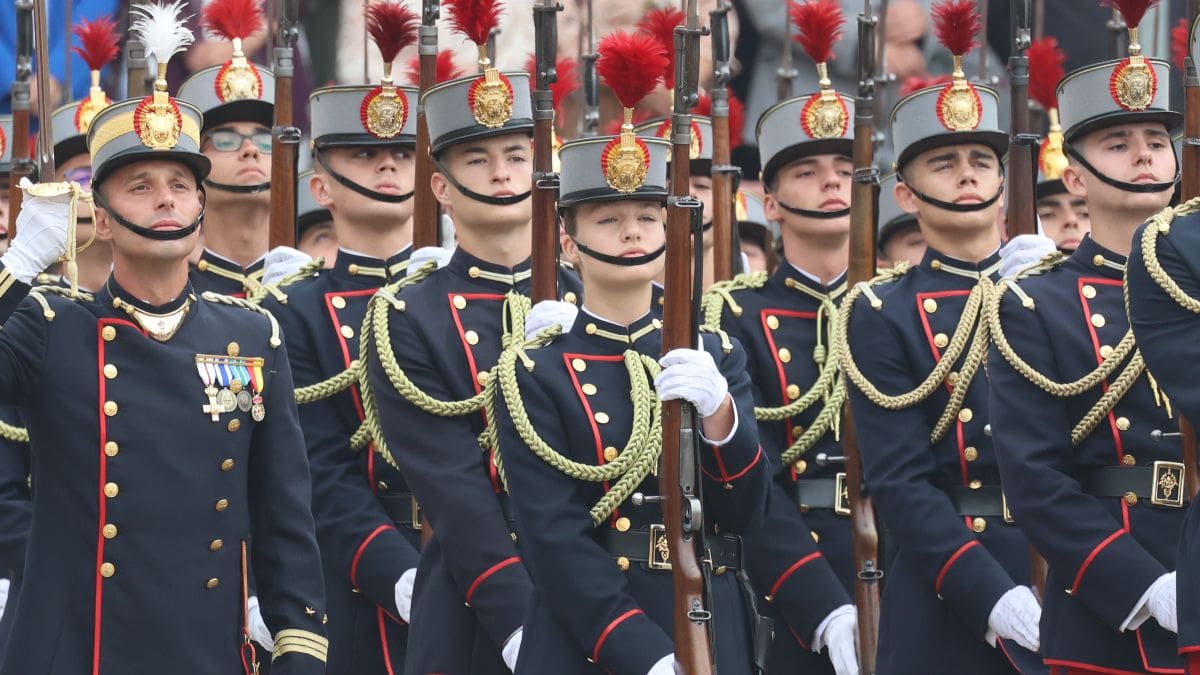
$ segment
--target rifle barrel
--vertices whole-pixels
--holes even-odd
[[[531,298],[536,301],[557,299],[557,242],[558,226],[556,210],[556,183],[553,167],[554,107],[550,85],[557,81],[556,62],[557,36],[556,14],[561,9],[556,0],[541,0],[534,6],[535,40],[535,86],[533,94],[534,140],[534,161]]]
[[[298,37],[297,12],[297,0],[279,0],[280,6],[277,45],[274,51],[275,96],[274,101],[274,126],[272,130],[271,210],[269,242],[271,247],[282,246],[296,246],[296,168],[299,138],[299,130],[294,126],[293,101],[294,46]]]
[[[430,180],[433,173],[432,159],[430,153],[430,139],[423,98],[425,92],[436,84],[436,64],[438,45],[436,21],[439,13],[439,4],[437,0],[424,0],[423,5],[418,47],[420,69],[419,78],[419,100],[417,108],[417,131],[413,228],[413,249],[439,245],[439,212],[438,203],[433,195]]]

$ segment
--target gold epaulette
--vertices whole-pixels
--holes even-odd
[[[259,314],[267,318],[271,327],[271,335],[268,342],[272,348],[277,348],[282,345],[280,329],[277,321],[270,311],[249,300],[216,293],[209,291],[200,294],[203,299],[211,303],[242,308]]]
[[[56,314],[49,304],[46,295],[54,295],[78,302],[89,303],[94,302],[94,295],[80,290],[73,291],[69,288],[53,284],[33,287],[29,293],[29,297],[39,304],[42,309],[44,318],[48,321],[52,321]]]

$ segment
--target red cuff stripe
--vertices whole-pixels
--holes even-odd
[[[520,563],[520,558],[517,556],[513,556],[498,563],[479,575],[469,588],[466,594],[465,601],[469,606],[473,594],[481,583],[500,570],[511,565]]]
[[[758,462],[762,455],[762,449],[759,445],[758,451],[754,459],[743,469],[737,473],[726,478],[726,482],[730,482],[739,479],[748,473]]]
[[[1072,585],[1071,592],[1073,595],[1077,591],[1085,572],[1098,554],[1103,549],[1113,541],[1120,536],[1128,532],[1121,528],[1110,535],[1092,550],[1079,569]]]
[[[794,563],[776,580],[771,589],[770,595],[774,596],[783,583],[798,569],[808,563],[817,558],[822,557],[821,551],[816,551],[805,556]]]
[[[966,551],[975,546],[979,545],[978,540],[971,540],[960,547],[947,561],[939,573],[935,583],[935,592],[940,595],[940,588],[945,576],[950,568]]]
[[[384,524],[379,526],[366,537],[359,546],[353,558],[350,573],[350,578],[352,586],[356,588],[359,587],[356,580],[357,568],[361,558],[367,546],[380,534],[386,530],[395,529],[393,525]]]
[[[599,662],[599,653],[605,641],[610,634],[619,624],[635,615],[644,614],[643,610],[636,608],[627,611],[615,619],[607,626],[598,639],[594,647],[592,654],[592,662]]]

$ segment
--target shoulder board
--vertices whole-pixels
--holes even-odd
[[[242,308],[256,313],[266,317],[271,325],[271,334],[269,343],[272,348],[278,348],[282,343],[279,325],[271,312],[252,301],[207,291],[201,294],[202,298],[209,303]]]
[[[94,303],[94,295],[81,290],[73,291],[69,288],[52,283],[53,284],[36,286],[30,290],[29,296],[41,306],[44,318],[48,321],[52,321],[56,314],[50,306],[49,295],[80,303]]]

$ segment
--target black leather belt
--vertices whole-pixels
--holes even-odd
[[[377,495],[378,499],[386,512],[395,524],[417,530],[421,529],[420,518],[421,514],[419,505],[416,500],[415,496],[409,493],[397,493],[393,494]]]
[[[1079,481],[1084,491],[1094,496],[1123,498],[1127,504],[1134,505],[1141,499],[1149,500],[1151,505],[1175,508],[1181,508],[1189,501],[1184,488],[1184,464],[1177,462],[1157,461],[1151,466],[1119,467],[1097,467],[1083,472]]]
[[[965,486],[949,486],[943,489],[950,498],[958,514],[962,516],[973,516],[1002,517],[1007,524],[1013,522],[1002,487],[989,485],[973,489]]]
[[[833,510],[837,515],[850,516],[849,502],[845,472],[839,472],[834,479],[811,479],[797,480],[792,486],[792,495],[798,507],[803,511],[814,509],[822,509]]]
[[[650,569],[663,570],[670,570],[671,566],[665,526],[661,525],[651,525],[649,529],[622,532],[611,529],[601,530],[601,543],[614,558],[632,563],[647,563]],[[739,538],[735,536],[710,534],[705,539],[713,569],[717,571],[736,571],[741,568],[740,561],[741,547]]]

